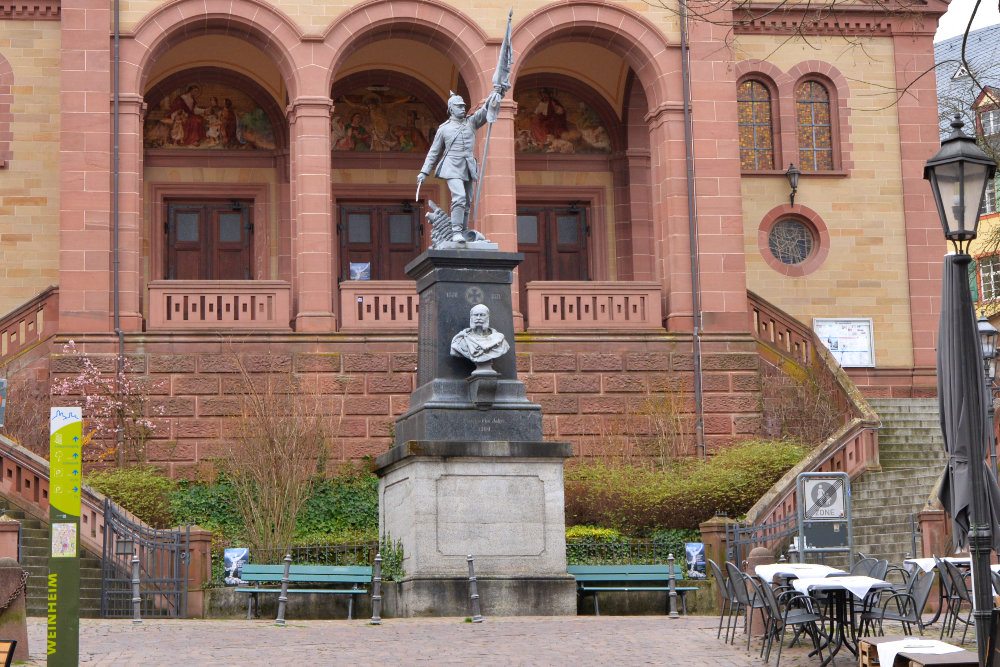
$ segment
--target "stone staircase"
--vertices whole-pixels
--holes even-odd
[[[938,403],[936,399],[867,399],[882,421],[879,432],[879,457],[883,472],[866,472],[852,482],[852,508],[855,550],[870,556],[887,559],[892,563],[899,563],[907,556],[924,555],[913,553],[910,517],[920,512],[939,480],[946,464],[938,412]]]
[[[26,602],[28,616],[45,616],[47,612],[47,597],[48,555],[50,551],[50,540],[48,524],[32,517],[27,517],[23,511],[8,504],[4,499],[0,499],[0,507],[7,516],[21,522],[21,566],[29,572]],[[81,568],[80,613],[81,617],[96,618],[100,616],[101,579],[101,561],[85,552],[80,562]]]

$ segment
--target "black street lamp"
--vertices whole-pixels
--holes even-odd
[[[968,484],[971,497],[968,507],[968,536],[972,560],[974,613],[980,664],[986,664],[988,635],[993,604],[989,564],[991,546],[993,542],[992,527],[986,495],[984,456],[988,444],[978,435],[985,432],[961,421],[969,409],[981,416],[981,378],[968,375],[973,370],[969,363],[955,364],[969,370],[942,376],[945,371],[941,364],[942,353],[956,360],[970,360],[962,336],[957,335],[952,340],[939,340],[939,387],[951,395],[940,397],[942,405],[942,425],[946,426],[945,441],[949,451],[949,489],[952,499],[948,508],[953,520],[965,507],[956,507],[957,486]],[[966,279],[954,280],[956,270],[966,277],[972,260],[967,251],[972,240],[976,238],[981,204],[987,183],[995,175],[996,165],[976,144],[975,140],[962,132],[963,122],[957,113],[951,125],[953,130],[936,155],[925,164],[924,178],[929,180],[945,237],[954,244],[956,255],[945,258],[945,271],[951,290],[943,295],[942,318],[946,311],[972,320],[960,323],[959,331],[964,331],[974,339],[975,316]],[[968,456],[967,474],[963,475],[958,457]]]
[[[996,376],[997,362],[997,344],[1000,333],[989,321],[984,315],[976,321],[982,349],[987,402],[987,422],[989,426],[990,439],[989,446],[991,465],[995,476],[997,472],[997,457],[993,426],[995,410],[993,397],[996,389],[994,382]]]
[[[791,188],[790,197],[790,205],[794,205],[794,199],[797,192],[798,185],[801,172],[798,168],[795,167],[794,163],[791,163],[785,174]]]

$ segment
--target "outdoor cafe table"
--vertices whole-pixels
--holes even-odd
[[[865,576],[836,576],[832,577],[800,577],[790,582],[797,591],[810,595],[814,593],[828,593],[832,598],[831,615],[830,655],[820,664],[824,666],[830,664],[844,645],[857,657],[858,650],[853,638],[848,636],[846,628],[851,627],[851,635],[853,635],[852,616],[848,610],[847,599],[848,591],[862,602],[872,590],[880,590],[893,587],[889,582]]]
[[[904,564],[915,565],[925,572],[931,572],[935,567],[935,560],[932,556],[931,558],[914,558],[903,560]],[[959,556],[957,557],[946,557],[939,560],[945,560],[959,567],[969,567],[971,563],[970,557],[966,556]]]
[[[822,577],[847,574],[842,570],[821,564],[799,563],[777,563],[773,564],[762,564],[755,567],[755,574],[765,581],[772,581],[776,578],[791,579],[805,577]]]

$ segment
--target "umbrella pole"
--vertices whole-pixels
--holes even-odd
[[[979,437],[970,442],[968,468],[970,477],[971,505],[970,510],[969,541],[973,580],[973,602],[977,645],[980,665],[987,665],[988,645],[993,604],[989,563],[992,544],[992,533],[985,484],[985,455],[989,442],[975,442]],[[970,331],[976,331],[975,314],[969,289],[962,281],[952,281],[953,292],[950,296],[955,299],[963,314],[969,318]],[[984,385],[982,377],[977,377],[975,383],[961,382],[957,388],[964,392],[976,392],[965,402],[970,405],[981,401],[981,392]],[[967,274],[972,257],[965,253],[947,256],[945,261],[952,261],[961,268],[963,276]],[[987,435],[986,429],[980,428],[972,432]],[[981,364],[976,365],[982,376]],[[960,345],[968,341],[957,341]]]

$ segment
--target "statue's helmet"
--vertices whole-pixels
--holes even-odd
[[[465,101],[462,96],[455,93],[449,90],[448,106],[449,110],[456,104],[465,105]]]

